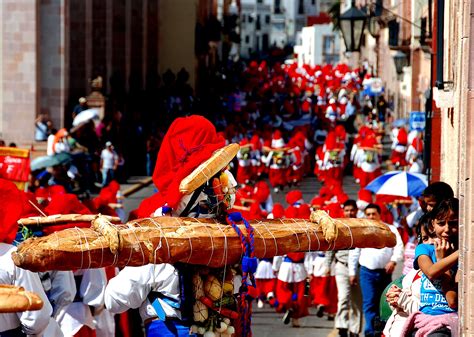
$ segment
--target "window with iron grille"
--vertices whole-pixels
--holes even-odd
[[[324,63],[333,64],[337,63],[339,60],[339,56],[336,50],[335,36],[333,35],[324,35],[323,38],[322,54]]]
[[[280,14],[282,13],[281,8],[281,0],[275,0],[274,3],[274,13],[276,14]]]
[[[389,46],[391,47],[395,47],[399,46],[399,35],[400,25],[396,20],[392,20],[388,22],[389,36]]]

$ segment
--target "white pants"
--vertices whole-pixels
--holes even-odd
[[[361,331],[362,309],[362,299],[360,287],[358,284],[354,286],[350,286],[350,280],[347,266],[339,262],[335,266],[336,281],[338,292],[338,310],[335,319],[335,328],[340,329],[348,329],[348,331],[358,335]]]

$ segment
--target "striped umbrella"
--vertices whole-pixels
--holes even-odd
[[[420,195],[427,186],[428,184],[426,175],[401,171],[390,171],[378,177],[368,184],[365,188],[366,189],[376,194],[399,196],[406,197],[412,196],[416,197]]]

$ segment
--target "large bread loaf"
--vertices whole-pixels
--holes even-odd
[[[29,311],[36,310],[40,310],[43,306],[43,302],[40,297],[36,294],[25,290],[21,287],[14,286],[10,285],[0,285],[0,313],[9,313]]]
[[[148,218],[132,221],[122,225],[113,225],[100,217],[93,222],[93,228],[73,228],[57,232],[45,237],[29,239],[20,245],[13,255],[14,262],[19,267],[33,271],[60,270],[71,270],[87,268],[95,268],[113,265],[122,266],[139,266],[151,263],[173,263],[180,262],[218,267],[239,262],[243,253],[240,239],[232,227],[212,219],[177,218],[167,217]],[[271,257],[297,251],[320,251],[370,247],[376,248],[393,247],[396,242],[395,236],[386,225],[380,222],[364,219],[332,219],[323,212],[312,216],[311,220],[295,219],[251,221],[255,235],[255,256],[259,258]],[[243,224],[238,226],[245,235],[245,227]]]

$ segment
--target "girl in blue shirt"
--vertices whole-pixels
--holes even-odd
[[[457,265],[459,254],[457,246],[458,244],[458,225],[459,201],[455,197],[442,202],[431,214],[431,224],[429,227],[430,232],[436,234],[434,245],[422,244],[418,246],[415,251],[415,258],[414,267],[420,269],[423,273],[422,278],[420,311],[427,314],[434,315],[439,315],[457,311],[457,292],[455,280],[455,275],[457,272]]]
[[[420,309],[421,313],[432,316],[448,314],[455,314],[457,310],[457,264],[459,255],[458,248],[458,227],[459,201],[455,197],[441,202],[428,216],[431,218],[427,225],[429,232],[436,235],[434,245],[430,244],[421,244],[416,247],[415,253],[414,268],[422,270],[420,296]],[[451,336],[449,329],[443,328],[443,333],[438,336]]]

